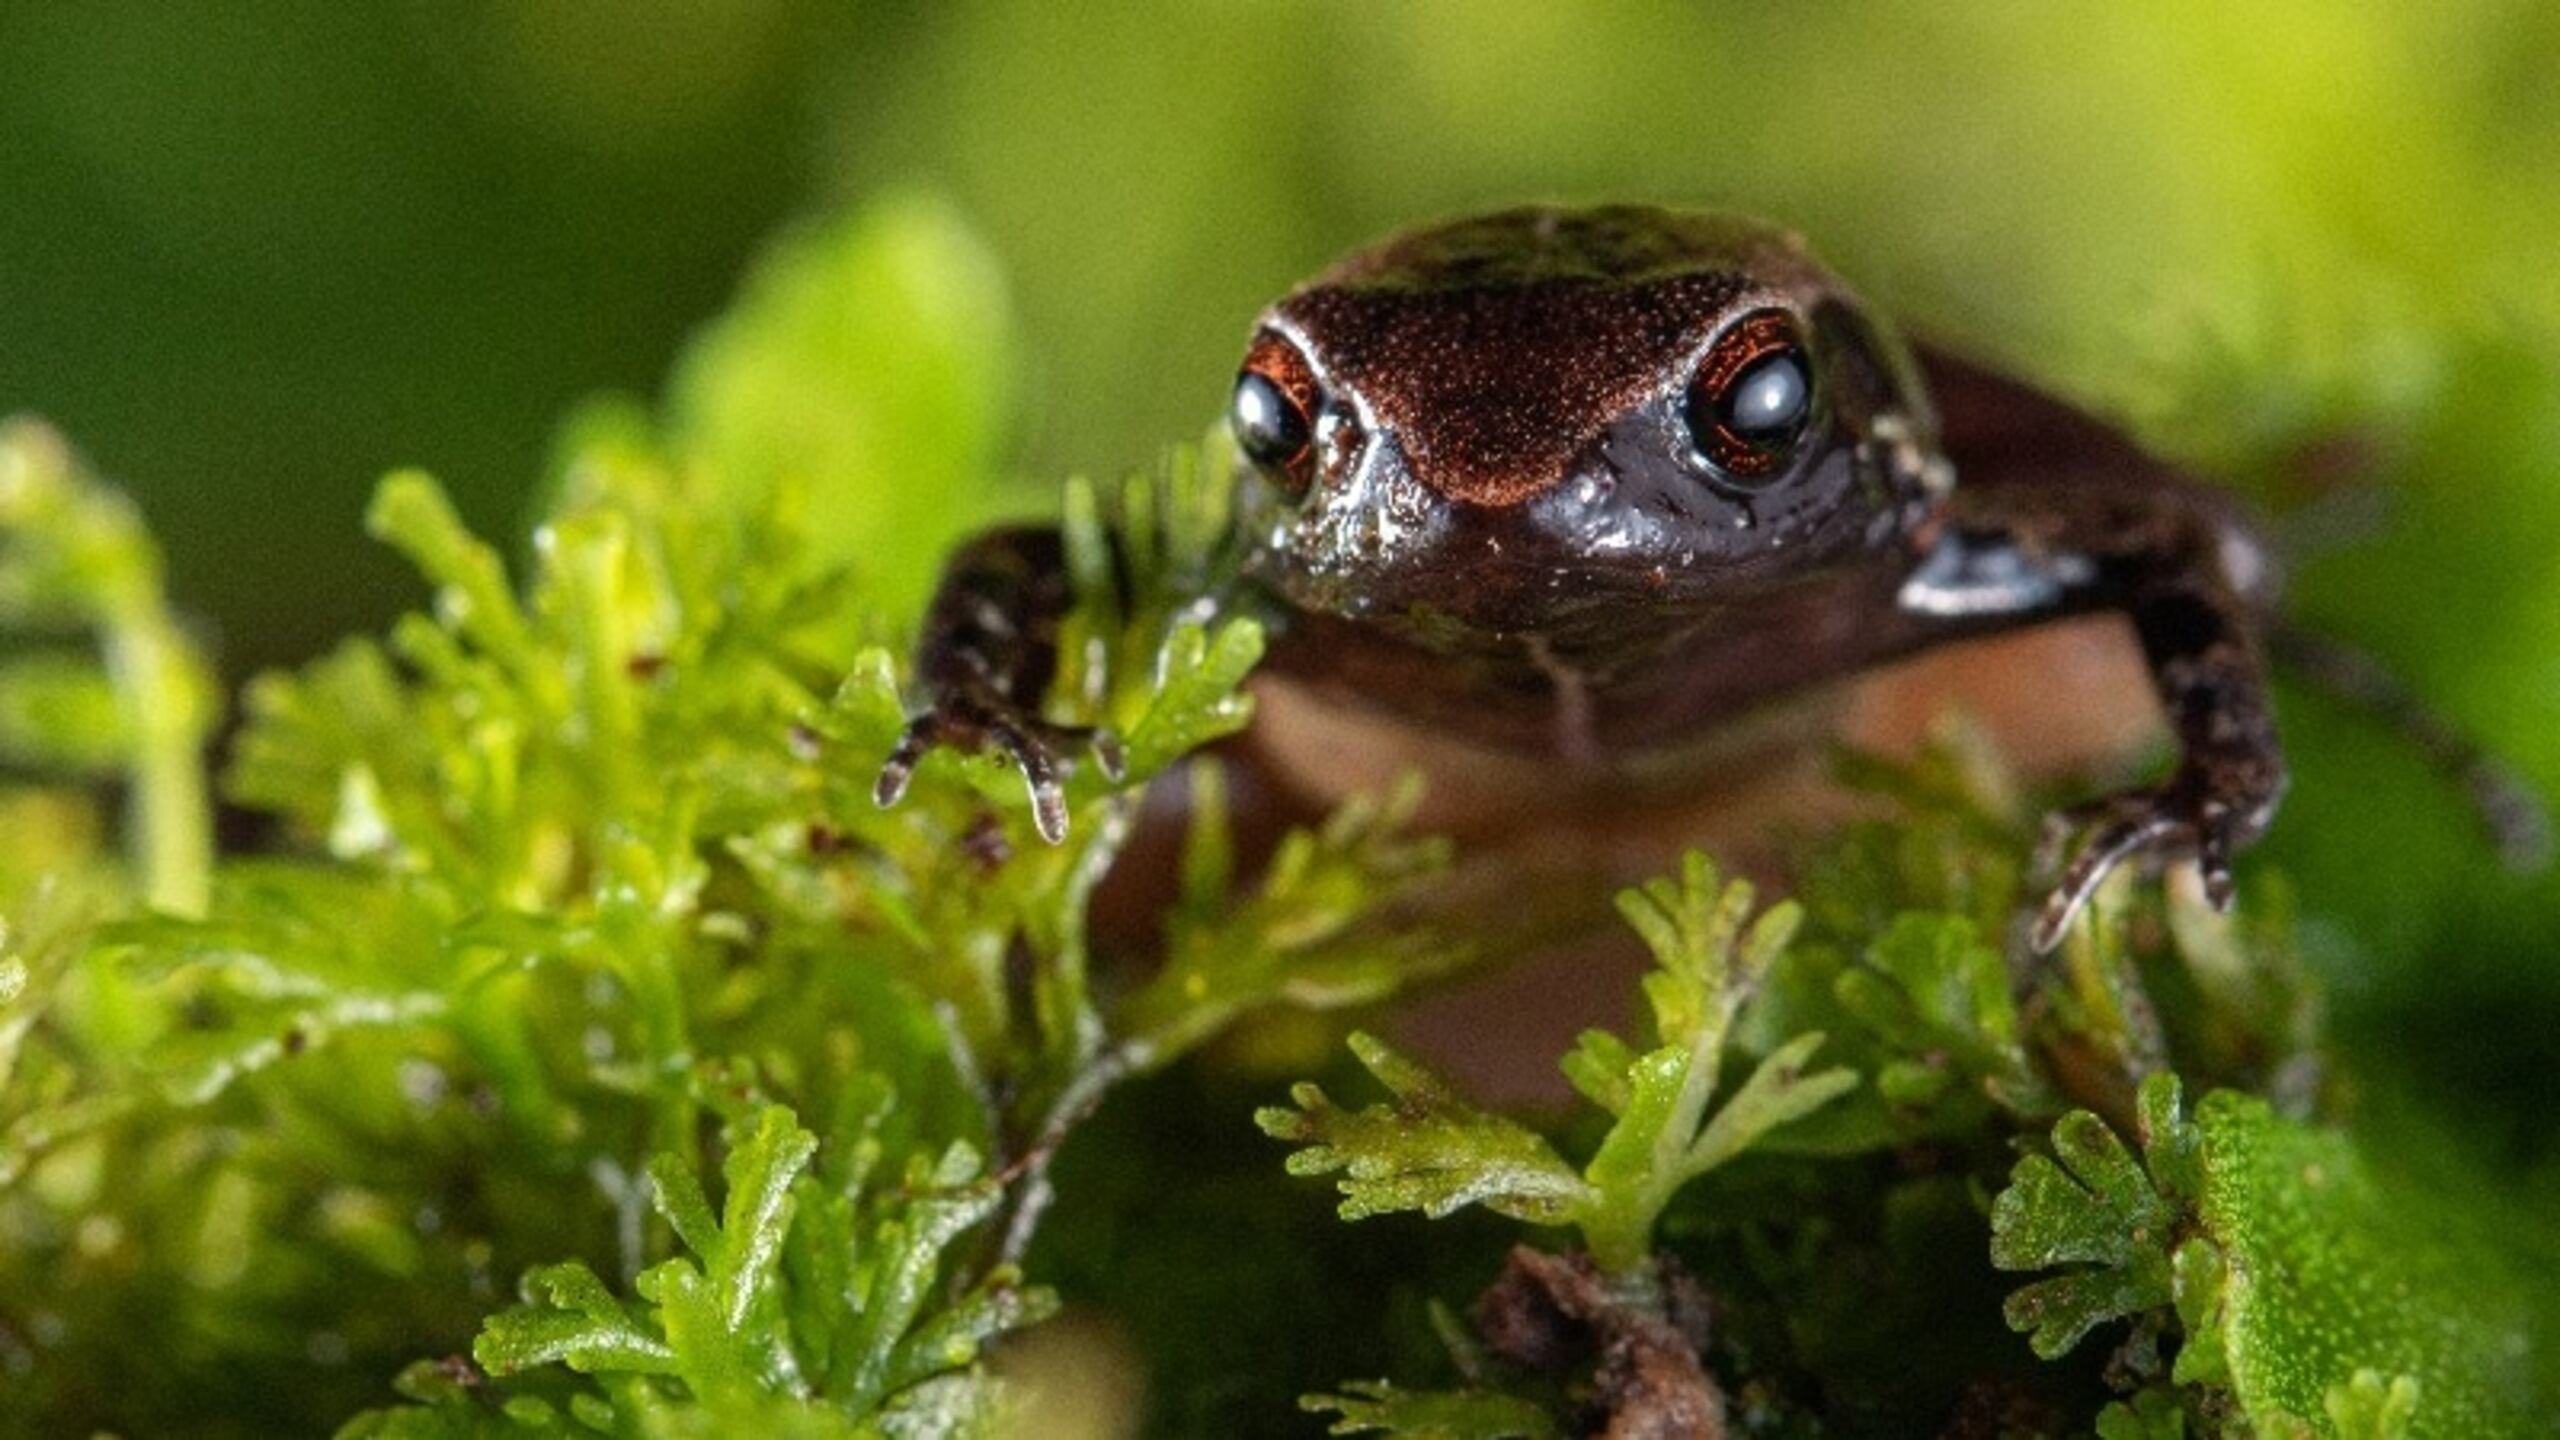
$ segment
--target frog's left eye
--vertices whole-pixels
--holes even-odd
[[[1768,479],[1783,470],[1794,454],[1814,412],[1813,370],[1792,318],[1780,311],[1759,311],[1731,325],[1711,346],[1690,386],[1685,405],[1687,428],[1698,455],[1727,477],[1745,481]]]
[[[1241,454],[1286,492],[1295,497],[1307,490],[1313,475],[1319,389],[1312,368],[1294,345],[1279,335],[1266,333],[1255,342],[1237,376],[1230,407],[1229,423]]]

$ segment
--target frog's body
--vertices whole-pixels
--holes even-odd
[[[1659,793],[1738,718],[1937,647],[2105,611],[2124,617],[2181,751],[2170,778],[2060,816],[2055,832],[2079,843],[2035,931],[2047,947],[2114,864],[2141,853],[2195,857],[2210,896],[2228,902],[2231,852],[2265,830],[2286,782],[2257,634],[2273,585],[2265,550],[2230,508],[2109,428],[2047,395],[1954,359],[1901,346],[1791,236],[1748,222],[1633,207],[1516,210],[1421,230],[1357,254],[1273,305],[1259,321],[1235,390],[1248,586],[1276,623],[1266,678],[1285,723],[1276,752],[1345,756],[1356,715],[1374,716],[1392,754],[1478,756],[1553,814],[1557,796]],[[885,802],[932,743],[998,744],[1024,765],[1044,833],[1062,833],[1055,752],[1068,737],[1035,719],[1053,659],[1044,646],[1066,599],[1054,534],[1014,530],[987,536],[957,557],[928,620],[919,669],[931,702],[882,776]],[[2121,693],[2100,693],[2086,708],[2124,711]]]

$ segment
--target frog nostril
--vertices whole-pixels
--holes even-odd
[[[1365,443],[1366,433],[1356,417],[1347,408],[1337,405],[1327,407],[1319,417],[1316,428],[1316,440],[1321,478],[1328,486],[1338,486],[1346,482],[1358,459]]]

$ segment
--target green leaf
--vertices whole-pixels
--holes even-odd
[[[2012,1294],[2003,1311],[2012,1329],[2030,1333],[2034,1352],[2048,1360],[2067,1352],[2098,1324],[2171,1303],[2171,1255],[2183,1217],[2173,1187],[2167,1190],[2095,1114],[2075,1110],[2055,1124],[2051,1157],[2031,1153],[2019,1162],[1992,1210],[1992,1262],[2002,1270],[2038,1270],[2064,1266],[2086,1267],[2028,1285]],[[2142,1105],[2161,1173],[2183,1182],[2192,1148],[2192,1127],[2177,1117],[2177,1081],[2163,1072],[2144,1082]]]
[[[2229,1385],[2225,1327],[2228,1268],[2219,1247],[2201,1235],[2185,1240],[2171,1256],[2173,1304],[2186,1338],[2176,1358],[2171,1377],[2180,1385]]]
[[[1833,985],[1839,1003],[1906,1064],[1962,1077],[2013,1113],[2030,1115],[2049,1111],[2054,1099],[2024,1050],[2006,966],[1998,952],[1980,941],[1973,922],[1963,916],[1904,913],[1864,950],[1859,963],[1843,971]],[[1909,1091],[1916,1081],[1905,1077],[1900,1086]]]
[[[1295,1087],[1296,1109],[1265,1109],[1256,1118],[1266,1134],[1305,1145],[1287,1163],[1295,1175],[1339,1174],[1345,1219],[1410,1208],[1437,1218],[1473,1202],[1534,1224],[1576,1223],[1602,1266],[1626,1274],[1649,1261],[1654,1221],[1680,1187],[1855,1087],[1858,1077],[1843,1068],[1806,1076],[1802,1066],[1823,1041],[1819,1033],[1797,1037],[1763,1060],[1722,1112],[1706,1117],[1734,1015],[1782,951],[1798,919],[1792,906],[1779,905],[1754,919],[1751,886],[1722,883],[1710,862],[1693,852],[1677,878],[1659,880],[1620,895],[1620,908],[1654,953],[1657,966],[1643,982],[1662,1044],[1644,1053],[1603,1032],[1586,1033],[1561,1066],[1576,1088],[1615,1120],[1579,1177],[1547,1142],[1528,1129],[1467,1105],[1443,1082],[1368,1035],[1352,1037],[1353,1052],[1396,1096],[1395,1104],[1345,1112],[1313,1083]]]
[[[1778,1128],[1803,1118],[1857,1087],[1858,1076],[1842,1067],[1806,1075],[1802,1066],[1823,1043],[1825,1037],[1817,1032],[1800,1036],[1763,1060],[1744,1084],[1720,1105],[1683,1158],[1681,1170],[1691,1176],[1702,1174],[1732,1159]]]
[[[1574,1218],[1591,1201],[1591,1191],[1543,1138],[1513,1122],[1466,1104],[1442,1081],[1372,1036],[1355,1033],[1348,1042],[1361,1063],[1394,1095],[1393,1103],[1353,1112],[1338,1108],[1318,1085],[1303,1082],[1291,1091],[1297,1109],[1265,1108],[1254,1117],[1266,1135],[1303,1146],[1287,1160],[1290,1173],[1305,1177],[1340,1173],[1341,1215],[1349,1221],[1409,1209],[1438,1219],[1472,1203],[1533,1224],[1561,1224]]]
[[[1858,1078],[1843,1068],[1804,1077],[1801,1067],[1823,1040],[1818,1033],[1792,1038],[1767,1057],[1724,1110],[1707,1117],[1734,1019],[1785,950],[1802,917],[1796,906],[1781,903],[1752,918],[1755,892],[1745,881],[1722,882],[1707,857],[1691,851],[1677,878],[1660,878],[1618,896],[1619,910],[1652,950],[1656,968],[1643,981],[1660,1047],[1644,1053],[1605,1034],[1585,1034],[1562,1066],[1576,1089],[1616,1117],[1584,1173],[1596,1194],[1582,1228],[1601,1265],[1619,1273],[1640,1267],[1650,1255],[1653,1224],[1678,1190],[1778,1128],[1802,1118],[1855,1087]]]
[[[1630,1077],[1638,1066],[1639,1056],[1626,1042],[1611,1032],[1594,1029],[1578,1035],[1575,1047],[1559,1064],[1564,1074],[1584,1098],[1610,1115],[1623,1115],[1634,1095]]]
[[[919,1344],[913,1333],[935,1299],[933,1288],[945,1251],[958,1237],[993,1216],[1003,1198],[1000,1188],[980,1179],[978,1158],[967,1147],[952,1146],[931,1169],[919,1157],[904,1182],[914,1200],[880,1222],[864,1255],[857,1256],[853,1269],[853,1292],[861,1297],[860,1356],[853,1369],[852,1395],[880,1398],[948,1366],[937,1352],[938,1339]],[[999,1270],[981,1281],[981,1294],[1013,1288],[1014,1276]],[[1034,1299],[1018,1312],[1025,1324],[1045,1317],[1050,1308],[1046,1300]],[[960,1364],[975,1360],[975,1333],[965,1325],[953,1333],[971,1340]]]
[[[1712,861],[1694,850],[1685,855],[1678,878],[1658,878],[1617,896],[1618,910],[1651,949],[1657,969],[1642,982],[1661,1044],[1705,1053],[1720,1047],[1725,1027],[1793,937],[1803,914],[1793,902],[1772,906],[1747,926],[1756,897],[1752,886],[1739,880],[1720,886]]]
[[[803,569],[857,566],[871,603],[900,618],[922,607],[941,557],[960,536],[992,519],[1003,496],[993,484],[1010,424],[1014,341],[1002,272],[959,214],[933,195],[912,191],[806,225],[773,242],[726,316],[697,335],[670,384],[675,447],[710,478],[722,503],[739,510],[780,503],[794,509],[814,545]]]
[[[655,1301],[670,1344],[681,1358],[684,1379],[697,1396],[798,1392],[798,1364],[780,1320],[776,1288],[783,1241],[792,1221],[792,1185],[807,1165],[818,1142],[781,1106],[757,1109],[744,1133],[736,1137],[723,1167],[728,1196],[716,1222],[691,1170],[663,1155],[650,1168],[658,1209],[701,1263],[672,1260],[641,1276],[642,1293]]]
[[[810,1159],[817,1141],[780,1106],[765,1106],[735,1138],[724,1168],[729,1194],[717,1221],[691,1171],[665,1156],[651,1168],[660,1209],[699,1262],[674,1259],[642,1275],[640,1290],[653,1308],[636,1312],[615,1300],[591,1271],[577,1264],[548,1267],[527,1277],[528,1308],[492,1319],[474,1350],[482,1365],[499,1376],[558,1362],[585,1373],[622,1372],[679,1376],[697,1397],[796,1392],[796,1364],[781,1326],[775,1292],[781,1247],[792,1218],[791,1187]]]
[[[474,1349],[481,1366],[502,1379],[555,1364],[597,1379],[595,1387],[571,1392],[571,1410],[588,1426],[653,1433],[678,1422],[690,1433],[899,1434],[967,1423],[971,1434],[996,1412],[995,1384],[977,1367],[989,1342],[1053,1314],[1055,1299],[1000,1265],[956,1284],[942,1269],[954,1241],[990,1218],[1004,1193],[980,1175],[975,1152],[955,1145],[931,1163],[920,1157],[890,1190],[866,1191],[869,1142],[889,1105],[875,1085],[850,1130],[855,1151],[823,1187],[811,1172],[820,1142],[785,1106],[752,1099],[752,1079],[740,1079],[750,1098],[724,1096],[724,1195],[716,1210],[690,1166],[664,1155],[649,1167],[656,1206],[687,1253],[641,1272],[636,1303],[619,1299],[582,1263],[543,1267],[526,1276],[526,1306],[489,1319]],[[386,1418],[359,1433],[473,1434],[488,1414],[481,1396],[435,1372],[413,1372],[403,1391],[460,1430]],[[508,1397],[502,1409],[510,1424],[550,1425],[547,1387]]]
[[[436,604],[439,620],[480,647],[527,688],[556,692],[561,679],[555,667],[545,664],[528,616],[518,601],[505,568],[494,549],[470,533],[435,480],[421,471],[398,471],[384,478],[367,513],[368,532],[402,552],[437,589]]]
[[[2205,1141],[2203,1129],[2183,1116],[2181,1087],[2176,1077],[2164,1071],[2145,1078],[2136,1093],[2136,1134],[2151,1181],[2164,1201],[2186,1207],[2200,1200],[2204,1191]]]
[[[1196,808],[1184,862],[1186,898],[1168,918],[1167,957],[1155,976],[1119,1006],[1111,1024],[1133,1064],[1147,1069],[1168,1063],[1251,1011],[1274,1005],[1326,1011],[1367,1004],[1463,964],[1470,955],[1433,927],[1405,919],[1398,910],[1448,865],[1446,843],[1409,838],[1405,828],[1420,793],[1411,785],[1382,801],[1362,797],[1348,801],[1318,830],[1293,830],[1283,838],[1256,885],[1241,898],[1228,894],[1227,828],[1215,762],[1203,762],[1191,776]]]
[[[479,1405],[476,1392],[485,1379],[458,1359],[416,1362],[394,1378],[393,1389],[413,1406],[370,1412],[355,1417],[334,1432],[336,1440],[522,1440],[526,1437],[562,1437],[576,1434],[570,1422],[548,1403],[526,1398],[501,1408]]]
[[[2141,1392],[2130,1400],[2111,1403],[2099,1413],[2095,1427],[2099,1440],[2185,1440],[2188,1432],[2184,1404],[2175,1388],[2157,1387]]]
[[[368,891],[336,877],[236,870],[221,922],[187,922],[160,916],[106,928],[91,964],[141,986],[177,1020],[154,1028],[136,1056],[138,1074],[155,1080],[182,1105],[206,1105],[246,1078],[355,1034],[429,1029],[452,1020],[460,987],[442,945],[451,914],[415,893]]]
[[[1305,1396],[1300,1407],[1311,1413],[1331,1412],[1337,1416],[1327,1433],[1338,1436],[1376,1434],[1403,1440],[1548,1440],[1563,1433],[1544,1409],[1518,1398],[1489,1391],[1419,1392],[1401,1390],[1385,1381],[1347,1383],[1342,1394]]]
[[[617,1372],[674,1375],[680,1367],[673,1347],[608,1291],[601,1280],[585,1265],[573,1262],[528,1271],[522,1289],[527,1308],[492,1318],[474,1344],[475,1359],[493,1374],[502,1375],[559,1363],[582,1373]]]
[[[2032,1331],[2036,1353],[2053,1358],[2106,1320],[2172,1306],[2183,1337],[2172,1374],[2177,1384],[2221,1393],[2266,1434],[2315,1433],[2305,1416],[2326,1416],[2339,1433],[2469,1436],[2528,1432],[2538,1411],[2533,1373],[2517,1343],[2531,1329],[2531,1306],[2511,1256],[2430,1228],[2442,1205],[2382,1187],[2344,1135],[2280,1118],[2262,1100],[2223,1090],[2206,1096],[2193,1122],[2180,1118],[2175,1081],[2164,1073],[2147,1079],[2138,1098],[2141,1161],[2091,1114],[2074,1111],[2055,1127],[2054,1158],[2027,1156],[1993,1205],[1993,1262],[2004,1270],[2083,1266],[2017,1291],[2006,1309],[2012,1327]]]
[[[2199,1104],[2196,1121],[2203,1147],[2202,1221],[2228,1262],[2218,1331],[2231,1390],[2252,1417],[2326,1415],[2342,1432],[2457,1437],[2533,1433],[2544,1427],[2549,1380],[2530,1348],[2547,1300],[2547,1258],[2520,1255],[2477,1230],[2478,1194],[2464,1176],[2378,1170],[2346,1135],[2283,1118],[2261,1099],[2219,1091]]]
[[[1252,699],[1239,687],[1263,654],[1263,633],[1256,622],[1240,619],[1223,622],[1213,633],[1197,623],[1181,624],[1167,637],[1156,667],[1157,679],[1147,703],[1125,735],[1128,782],[1141,783],[1160,774],[1177,759],[1217,739],[1239,732],[1252,717]]]
[[[2360,1369],[2347,1381],[2331,1386],[2323,1396],[2323,1408],[2340,1440],[2403,1440],[2417,1433],[2415,1421],[2420,1409],[2420,1387],[2411,1375],[2386,1376],[2372,1369]]]

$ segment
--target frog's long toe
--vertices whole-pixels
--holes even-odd
[[[1053,845],[1065,841],[1069,819],[1061,775],[1061,761],[1054,744],[1057,732],[1052,727],[1007,718],[995,720],[988,728],[989,739],[1011,759],[1023,775],[1031,803],[1035,828],[1045,841]]]
[[[2242,816],[2229,804],[2200,796],[2195,785],[2173,781],[2163,786],[2119,793],[2050,816],[2035,864],[2035,874],[2051,875],[2059,865],[2062,870],[2032,929],[2031,942],[2039,954],[2052,951],[2106,879],[2119,865],[2141,857],[2192,858],[2198,867],[2206,899],[2219,911],[2228,911],[2234,900],[2233,854],[2250,832]]]
[[[944,747],[978,754],[992,745],[1024,776],[1036,831],[1050,844],[1062,843],[1069,830],[1069,813],[1062,781],[1072,754],[1079,749],[1088,749],[1105,774],[1116,781],[1125,773],[1125,757],[1117,740],[1105,731],[1052,724],[990,699],[947,696],[913,718],[881,768],[872,793],[877,804],[885,809],[901,802],[924,755]]]
[[[890,755],[884,760],[874,784],[873,797],[877,806],[884,809],[894,807],[903,799],[912,780],[915,768],[925,754],[943,741],[943,725],[937,712],[927,711],[910,721]]]
[[[2142,793],[2114,797],[2056,818],[2062,836],[2080,835],[2078,844],[2037,919],[2031,941],[2037,953],[2051,952],[2099,887],[2120,863],[2152,847],[2177,828],[2177,822],[2153,797]],[[2049,838],[2046,851],[2057,858],[2061,847]],[[2050,862],[2038,868],[2049,874]]]

